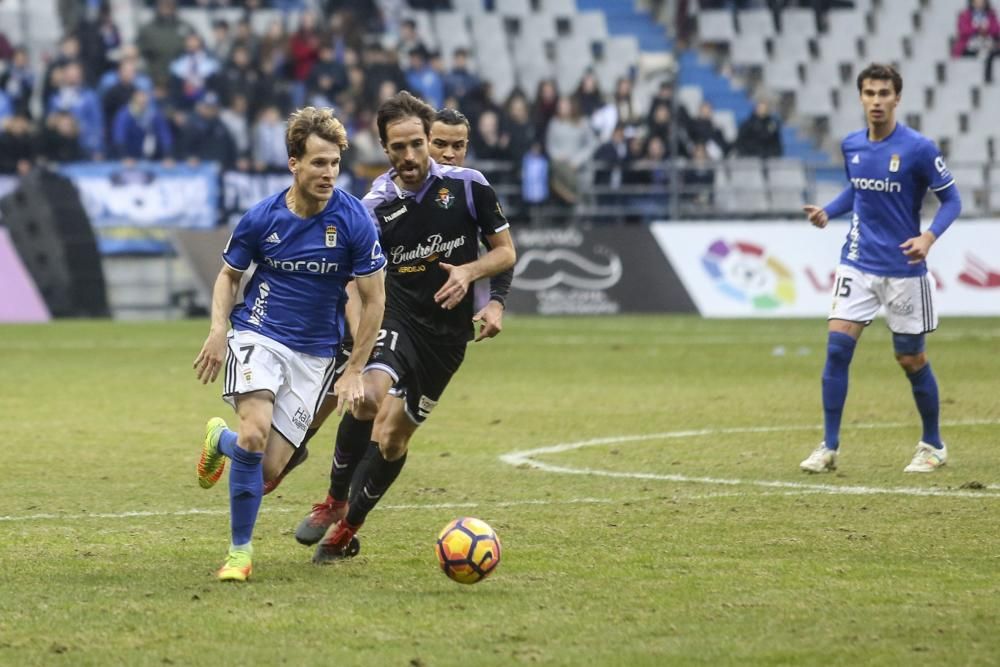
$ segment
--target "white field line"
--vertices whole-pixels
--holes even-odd
[[[560,500],[556,499],[531,499],[511,501],[485,502],[465,502],[418,504],[379,505],[375,509],[381,511],[409,511],[455,509],[476,509],[500,507],[612,504],[635,502],[647,502],[649,498],[616,499],[583,497]],[[177,517],[197,515],[229,515],[229,509],[202,509],[195,508],[169,511],[134,511],[107,513],[82,513],[72,514],[44,513],[25,515],[12,515],[0,516],[0,522],[10,522],[58,520],[113,519],[148,518],[153,517]],[[711,493],[677,496],[676,500],[695,500],[747,495],[741,492],[715,492]],[[307,511],[307,505],[300,508],[267,508],[266,501],[260,512],[275,513],[295,513]]]
[[[840,495],[895,495],[982,498],[1000,498],[1000,486],[987,484],[983,490],[947,489],[912,487],[878,487],[790,482],[786,481],[707,477],[639,472],[617,472],[605,470],[554,465],[536,460],[537,456],[560,453],[592,446],[727,434],[752,434],[795,431],[818,431],[818,426],[775,426],[688,430],[639,435],[614,436],[560,444],[528,450],[516,451],[501,456],[499,460],[514,466],[528,466],[542,471],[565,474],[734,486],[749,486],[790,489],[799,492],[821,493]],[[886,429],[912,426],[904,423],[853,424],[844,429]],[[966,420],[962,421],[941,422],[945,426],[998,425],[1000,420]]]

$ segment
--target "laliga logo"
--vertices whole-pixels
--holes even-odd
[[[754,244],[738,241],[730,244],[720,239],[711,244],[702,258],[702,266],[723,293],[735,300],[749,302],[755,309],[772,309],[793,303],[795,299],[795,289],[791,271],[781,262],[773,257],[767,256],[763,248]]]
[[[594,247],[594,253],[607,259],[604,263],[586,258],[573,249],[559,248],[549,250],[533,249],[521,253],[514,270],[515,286],[520,289],[535,291],[544,291],[561,285],[572,288],[584,290],[601,290],[610,288],[620,281],[623,271],[622,261],[618,255],[603,247]]]
[[[995,271],[981,260],[970,253],[966,255],[966,267],[959,275],[959,281],[972,287],[981,288],[995,288],[1000,287],[1000,272]]]

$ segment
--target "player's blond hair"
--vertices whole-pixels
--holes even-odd
[[[343,151],[348,148],[347,132],[344,126],[333,114],[332,110],[326,107],[320,108],[308,106],[294,112],[289,116],[285,139],[288,157],[302,158],[306,151],[306,143],[309,135],[316,135],[320,138],[335,144]]]

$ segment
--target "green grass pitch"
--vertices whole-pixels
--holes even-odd
[[[553,665],[995,665],[1000,653],[1000,319],[946,319],[927,345],[941,387],[943,430],[951,455],[948,467],[932,475],[903,475],[921,431],[908,383],[892,357],[890,338],[880,320],[866,332],[854,357],[838,473],[805,477],[797,465],[821,439],[820,376],[825,350],[824,321],[709,321],[691,317],[541,318],[509,316],[501,338],[470,346],[466,363],[413,443],[408,465],[360,534],[363,550],[356,559],[318,568],[292,536],[299,519],[325,493],[335,424],[315,439],[310,460],[264,502],[255,537],[255,576],[248,585],[222,585],[212,578],[229,542],[226,481],[206,492],[198,487],[194,470],[207,417],[233,415],[219,398],[220,387],[198,385],[190,365],[208,330],[205,321],[131,324],[73,322],[0,328],[0,429],[5,473],[0,488],[0,665]],[[451,519],[463,515],[481,517],[498,530],[504,559],[491,578],[473,587],[453,583],[438,570],[433,548],[436,533]]]

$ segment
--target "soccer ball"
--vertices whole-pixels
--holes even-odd
[[[445,526],[437,538],[435,549],[440,565],[444,573],[454,581],[465,584],[474,584],[485,578],[496,569],[501,557],[501,544],[494,530],[484,521],[474,518],[463,517],[456,519]]]

